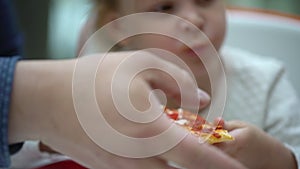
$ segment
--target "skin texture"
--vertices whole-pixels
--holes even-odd
[[[169,33],[182,35],[182,38],[193,42],[193,49],[202,53],[214,50],[219,50],[223,42],[225,34],[226,28],[225,10],[223,1],[219,0],[210,0],[206,1],[198,0],[188,0],[184,1],[176,0],[169,1],[165,0],[158,0],[152,1],[148,0],[144,1],[134,0],[129,0],[125,2],[119,1],[119,6],[111,10],[105,10],[105,13],[99,18],[96,16],[92,15],[87,23],[89,28],[85,28],[80,41],[86,41],[89,36],[88,32],[92,32],[98,29],[94,29],[99,21],[103,21],[97,26],[100,27],[107,23],[125,15],[141,12],[156,12],[165,13],[177,16],[196,26],[192,28],[185,23],[179,21],[175,21],[171,18],[166,17],[160,18],[147,18],[147,21],[140,23],[133,24],[117,25],[115,29],[111,30],[111,35],[126,33],[122,28],[126,27],[132,31],[143,29],[143,27],[149,27],[153,30],[158,30]],[[165,50],[173,53],[185,62],[192,71],[197,81],[200,88],[209,93],[210,93],[210,89],[209,78],[202,62],[195,53],[190,50],[182,43],[177,40],[164,36],[152,34],[142,34],[144,35],[134,36],[123,41],[118,45],[134,50],[138,50],[148,48],[156,48]],[[204,33],[207,37],[198,38],[196,28]],[[82,42],[80,43],[79,48],[81,48]],[[111,36],[111,40],[116,37]],[[167,60],[169,58],[163,58]]]
[[[130,0],[125,3],[119,1],[119,6],[107,11],[99,18],[93,15],[89,20],[89,24],[86,29],[99,21],[103,21],[102,25],[124,15],[140,12],[160,12],[175,15],[188,21],[202,31],[209,39],[211,43],[218,52],[224,40],[226,28],[225,9],[222,0],[209,0],[205,1],[199,0],[174,0],[170,1],[166,0],[146,0],[142,1],[138,0]],[[268,135],[264,132],[250,125],[239,122],[228,122],[229,129],[236,138],[236,140],[227,144],[222,144],[217,146],[226,153],[250,168],[296,168],[296,163],[292,153],[281,143]],[[191,69],[197,81],[199,87],[209,93],[210,87],[208,76],[201,61],[195,57],[195,53],[186,50],[185,46],[181,43],[171,38],[158,35],[148,34],[133,37],[120,42],[120,46],[132,49],[157,48],[169,51],[180,57]],[[129,28],[133,30],[143,26],[148,27],[152,25],[154,29],[161,29],[165,32],[171,32],[175,34],[183,34],[190,40],[195,42],[195,49],[205,54],[207,47],[206,41],[202,39],[197,39],[192,28],[181,22],[174,22],[170,18],[159,18],[149,19],[143,24],[132,24]],[[117,33],[123,33],[121,26],[111,30]],[[264,152],[272,152],[272,158],[266,156]],[[82,39],[85,39],[86,34],[82,34]],[[278,159],[275,163],[273,159]]]
[[[231,121],[225,123],[225,127],[235,139],[235,141],[218,144],[216,146],[228,154],[240,161],[246,166],[251,169],[279,169],[284,168],[297,169],[297,166],[294,155],[280,142],[256,127],[250,124],[244,122],[238,121]]]
[[[189,135],[178,145],[173,149],[161,155],[149,158],[140,159],[136,159],[121,157],[110,153],[102,149],[89,138],[81,126],[77,118],[74,108],[72,96],[72,78],[74,71],[76,60],[66,60],[64,61],[22,61],[17,64],[15,75],[12,97],[11,110],[9,116],[9,142],[14,143],[26,140],[40,140],[54,150],[61,153],[69,156],[81,164],[89,168],[116,169],[122,168],[129,169],[145,169],[150,168],[167,169],[174,168],[167,165],[167,161],[173,161],[187,168],[194,169],[204,168],[243,169],[244,167],[214,147],[204,144],[199,146],[198,139]],[[151,126],[142,127],[137,124],[131,123],[120,125],[118,117],[114,118],[115,109],[112,105],[112,99],[104,91],[115,69],[114,65],[118,65],[128,53],[110,53],[111,57],[105,61],[107,66],[102,68],[107,71],[105,74],[97,73],[96,82],[98,87],[95,94],[103,104],[104,114],[116,129],[122,129],[127,134],[138,137],[143,137],[149,135],[154,131],[165,129],[171,122],[166,116],[161,116],[154,128]],[[148,96],[151,89],[151,83],[164,88],[173,84],[163,83],[157,79],[160,77],[171,81],[170,77],[160,74],[156,72],[155,76],[150,75],[137,78],[133,83],[134,89],[131,93],[133,97],[138,93],[141,98]],[[147,56],[144,61],[163,66],[175,73],[184,80],[188,80],[190,75],[177,67],[149,53],[144,53],[140,56]],[[171,87],[166,93],[175,96],[180,93]],[[139,101],[141,105],[147,105],[143,99],[132,101],[134,102]],[[180,128],[176,128],[178,134],[186,132]],[[100,128],[104,124],[92,124]],[[124,71],[122,75],[126,76],[128,72]],[[95,61],[90,57],[91,64]],[[216,163],[215,158],[219,159]],[[210,100],[208,99],[205,104]]]

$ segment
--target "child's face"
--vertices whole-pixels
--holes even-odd
[[[124,15],[125,14],[140,12],[158,12],[172,14],[189,21],[202,31],[209,39],[217,51],[220,48],[224,39],[226,23],[225,16],[225,11],[222,0],[126,0],[126,3],[123,3],[120,8]],[[148,34],[133,37],[128,40],[126,46],[132,49],[158,48],[170,51],[178,56],[188,64],[192,70],[197,67],[199,71],[199,65],[203,65],[196,54],[185,47],[185,45],[177,40],[161,35]],[[182,22],[176,22],[168,17],[163,17],[159,18],[158,17],[147,20],[147,24],[143,26],[157,25],[154,29],[163,29],[164,32],[171,32],[174,34],[182,34],[195,43],[193,46],[195,50],[200,53],[204,51],[205,49],[210,47],[210,43],[198,37],[193,35],[195,32],[190,26]],[[128,8],[125,4],[135,5]],[[165,26],[158,26],[163,25]]]

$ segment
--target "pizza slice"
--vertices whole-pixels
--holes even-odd
[[[174,120],[176,124],[183,127],[189,131],[193,134],[201,138],[210,144],[220,143],[222,142],[234,140],[234,138],[229,134],[227,130],[224,129],[222,125],[218,125],[216,126],[208,122],[200,116],[191,112],[182,110],[183,109],[165,109],[165,112],[168,116],[169,117]]]

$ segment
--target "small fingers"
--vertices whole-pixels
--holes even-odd
[[[168,152],[162,155],[162,157],[170,160],[173,161],[181,166],[182,166],[189,169],[208,169],[206,168],[213,169],[244,169],[244,166],[239,163],[216,148],[210,145],[206,144],[200,144],[198,138],[192,135],[188,135],[183,141],[171,150]]]
[[[233,156],[233,155],[235,151],[235,144],[236,140],[232,140],[234,141],[226,142],[225,142],[214,144],[214,146],[221,150],[223,150],[221,151],[231,156]]]
[[[224,125],[224,128],[229,131],[231,131],[237,129],[246,127],[247,124],[244,122],[236,120],[232,121],[226,121]]]

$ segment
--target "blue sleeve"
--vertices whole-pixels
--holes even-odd
[[[11,0],[0,0],[0,168],[8,168],[10,164],[10,155],[8,141],[8,116],[10,104],[10,100],[14,75],[15,66],[20,57],[22,48],[22,39],[19,32],[17,27],[13,9],[11,5]]]
[[[8,115],[10,104],[11,91],[12,87],[14,71],[15,69],[15,65],[19,58],[20,57],[14,56],[16,57],[1,57],[0,60],[0,121],[0,130],[1,128],[0,135],[0,168],[8,167],[10,163],[10,155],[8,145]]]

